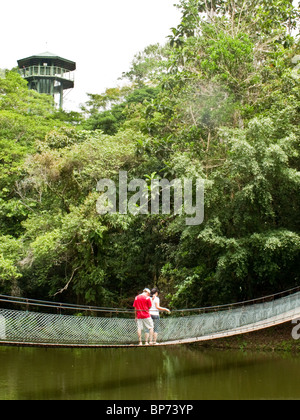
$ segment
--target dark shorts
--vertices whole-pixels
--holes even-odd
[[[153,319],[154,327],[154,332],[157,333],[159,332],[159,319],[160,319],[159,315],[151,315],[152,321]],[[147,333],[149,333],[149,330],[146,330]]]

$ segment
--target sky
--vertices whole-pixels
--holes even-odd
[[[80,103],[86,102],[88,98],[86,93],[103,93],[106,88],[114,87],[122,83],[118,80],[122,73],[128,70],[135,54],[143,50],[146,46],[156,43],[165,43],[171,27],[176,27],[180,21],[180,11],[174,6],[175,0],[52,0],[46,3],[39,0],[18,0],[5,2],[1,7],[0,34],[0,69],[10,69],[17,66],[17,60],[47,51],[77,63],[74,89],[67,91],[64,100],[64,108],[68,111],[78,111]]]

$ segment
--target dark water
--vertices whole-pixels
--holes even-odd
[[[205,350],[194,346],[179,346],[167,348],[160,347],[123,349],[50,349],[28,348],[0,347],[0,400],[60,399],[73,400],[95,399],[100,400],[171,400],[248,399],[300,399],[300,356],[274,353],[245,353],[238,351]]]

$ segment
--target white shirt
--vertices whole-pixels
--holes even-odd
[[[157,297],[151,298],[152,300],[152,305],[149,312],[150,312],[150,315],[154,315],[159,316],[159,311],[156,307],[156,302],[159,307],[160,305],[160,301],[159,297],[155,296]]]

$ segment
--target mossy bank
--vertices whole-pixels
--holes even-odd
[[[237,349],[244,350],[274,351],[282,351],[300,353],[300,337],[297,339],[293,338],[292,333],[294,328],[295,336],[299,336],[299,329],[296,324],[290,322],[259,331],[236,336],[219,339],[199,344],[203,347],[208,348]]]

